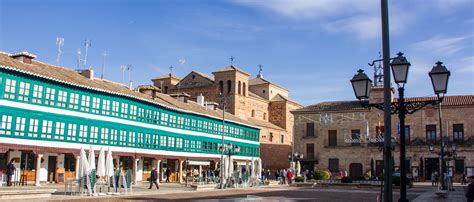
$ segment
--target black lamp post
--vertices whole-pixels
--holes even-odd
[[[429,74],[433,84],[434,91],[438,96],[438,100],[405,102],[404,95],[404,85],[406,84],[409,70],[411,65],[403,55],[400,51],[395,58],[391,58],[392,62],[390,64],[392,68],[392,72],[394,76],[394,80],[398,87],[399,97],[398,103],[391,103],[391,114],[398,114],[400,123],[400,197],[399,201],[403,202],[407,201],[406,194],[406,187],[407,183],[406,174],[406,149],[405,118],[407,114],[412,114],[429,104],[438,104],[440,109],[440,104],[446,91],[449,75],[449,71],[443,66],[441,62],[435,63],[437,64]],[[356,98],[360,100],[362,105],[367,108],[374,107],[380,109],[384,109],[385,103],[369,103],[368,100],[370,96],[370,89],[372,82],[363,71],[359,69],[358,72],[351,80],[352,85]],[[384,149],[384,159],[391,159],[391,149]],[[384,167],[385,174],[390,173],[391,165],[388,169]],[[391,179],[384,178],[384,183],[391,183]],[[384,141],[384,148],[390,145]],[[443,153],[444,146],[442,143],[441,153]],[[440,121],[441,123],[441,111],[439,111]],[[442,156],[442,165],[444,165],[443,158]],[[391,173],[388,177],[391,178]]]
[[[447,187],[444,180],[444,176],[446,171],[446,167],[444,158],[445,154],[444,153],[444,149],[447,139],[443,138],[442,122],[441,103],[447,91],[447,87],[450,73],[447,69],[439,60],[429,73],[435,94],[437,95],[439,101],[438,104],[438,110],[440,129],[441,151],[440,150],[441,166],[441,179],[440,177],[442,189],[446,191]]]
[[[226,145],[221,145],[219,148],[222,154],[226,154],[228,156],[229,162],[229,170],[227,171],[230,171],[230,166],[234,166],[233,165],[230,158],[233,155],[235,155],[239,153],[240,151],[240,147],[236,145],[235,146],[229,143]],[[221,166],[221,172],[222,174],[223,163],[222,161]],[[231,180],[227,180],[227,183],[231,182],[229,181]],[[223,176],[221,173],[221,177],[223,178]],[[231,178],[231,174],[230,176],[229,174],[229,178]],[[230,174],[230,172],[228,173]],[[222,184],[222,180],[221,183]],[[222,185],[220,186],[222,187]]]

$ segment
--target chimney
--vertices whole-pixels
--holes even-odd
[[[384,101],[384,87],[382,86],[372,86],[370,92],[369,102],[372,103],[383,103]],[[391,95],[390,102],[394,101],[393,100],[394,90],[395,89],[391,88]]]
[[[197,103],[201,106],[205,106],[205,99],[203,95],[202,96],[202,92],[198,97],[197,95]]]
[[[170,94],[171,97],[175,98],[180,101],[186,103],[187,103],[188,99],[189,99],[190,95],[187,94],[183,92],[183,93]]]
[[[79,70],[79,74],[80,74],[85,77],[91,80],[95,79],[94,78],[94,72],[92,67],[87,68],[89,69]]]
[[[217,109],[219,105],[218,103],[214,102],[205,102],[204,104],[206,107],[206,109],[213,110],[217,110]]]
[[[31,64],[33,59],[35,59],[37,56],[26,51],[21,52],[17,53],[9,56],[19,61],[26,64]]]

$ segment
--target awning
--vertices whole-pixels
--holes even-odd
[[[188,165],[195,165],[200,166],[198,165],[205,166],[210,166],[210,161],[201,161],[193,160],[189,160],[188,163]]]

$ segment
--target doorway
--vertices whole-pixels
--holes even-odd
[[[56,181],[56,172],[57,160],[57,156],[48,156],[48,182],[52,183]]]
[[[377,177],[381,177],[383,173],[384,165],[384,161],[382,160],[376,160],[375,170],[375,174]]]
[[[431,180],[431,176],[434,171],[435,173],[435,171],[439,173],[439,168],[440,164],[439,163],[439,159],[437,158],[425,158],[425,179],[427,180]]]
[[[349,167],[349,175],[351,179],[357,179],[359,177],[363,176],[363,167],[361,163],[351,163]]]

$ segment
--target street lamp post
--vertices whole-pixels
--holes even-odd
[[[224,97],[222,100],[223,105],[222,114],[222,132],[221,147],[225,146],[224,145],[224,141],[225,127],[225,117],[226,103]],[[220,177],[220,187],[221,189],[225,188],[223,182],[224,177],[223,174],[223,162],[224,150],[223,148],[221,152],[220,165],[220,173],[219,171]]]
[[[438,96],[438,100],[405,102],[404,95],[404,86],[406,83],[410,65],[411,65],[406,59],[400,51],[395,58],[389,58],[393,61],[390,63],[394,77],[394,79],[398,86],[399,98],[398,103],[391,103],[390,108],[392,114],[398,114],[400,123],[400,187],[400,197],[399,201],[406,202],[406,186],[407,182],[406,175],[406,148],[405,125],[405,116],[408,114],[412,114],[429,104],[438,104],[439,106],[446,91],[449,75],[449,71],[443,66],[441,62],[435,63],[437,64],[429,74],[433,84],[434,91]],[[384,103],[368,103],[372,82],[363,71],[359,68],[358,73],[351,80],[352,85],[356,98],[360,100],[363,106],[369,108],[374,107],[380,109],[385,109],[387,105]],[[390,147],[391,143],[390,141],[387,143],[384,138],[384,162],[390,163],[391,155],[387,157],[387,153],[391,153],[391,150],[387,146]],[[388,179],[384,178],[384,184],[388,184],[391,185],[391,174]],[[391,167],[387,168],[384,168],[384,174],[390,173]],[[441,156],[442,164],[444,166],[443,155]],[[442,154],[444,146],[442,142],[441,153]]]
[[[444,176],[446,171],[446,167],[444,159],[445,154],[444,153],[444,149],[446,142],[445,138],[443,138],[442,127],[442,121],[441,104],[447,91],[447,87],[450,73],[447,69],[439,60],[429,73],[435,94],[437,95],[439,101],[438,104],[438,111],[440,128],[441,146],[440,156],[441,158],[441,180],[442,190],[446,190],[447,188],[444,180]]]
[[[292,154],[293,153],[290,153],[288,154],[288,158],[291,164],[292,166],[295,161],[297,162],[303,159],[304,155],[301,153],[296,152]],[[296,166],[295,164],[295,168],[292,169],[295,169],[295,173],[296,171]]]
[[[230,166],[233,166],[231,159],[231,156],[234,155],[238,154],[240,151],[240,147],[236,145],[236,146],[233,145],[229,143],[230,144],[224,145],[224,144],[220,146],[219,150],[220,150],[223,155],[225,152],[228,157],[229,161],[229,167],[227,171],[230,174]],[[223,175],[221,175],[221,187],[223,186],[222,179],[223,179]],[[228,181],[227,184],[229,183],[231,176],[229,175],[228,179],[226,180]],[[222,171],[222,164],[221,166],[221,173]]]

